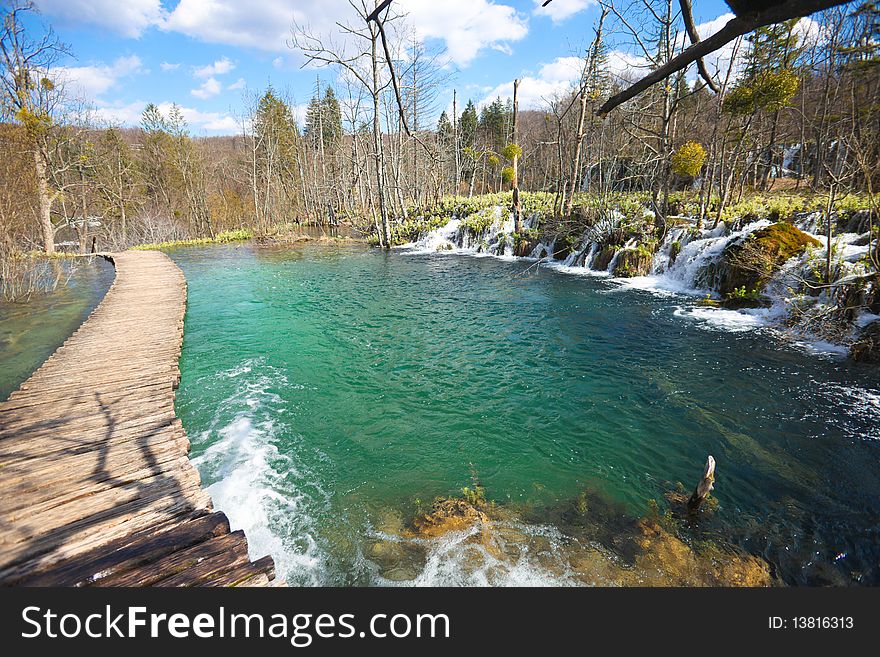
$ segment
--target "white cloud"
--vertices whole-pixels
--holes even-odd
[[[225,56],[211,64],[199,67],[195,67],[193,70],[193,76],[197,78],[209,78],[218,75],[222,75],[230,72],[235,69],[235,65],[229,58]]]
[[[92,24],[112,31],[126,37],[139,38],[148,27],[161,24],[166,13],[159,0],[36,0],[36,4],[41,11],[49,16],[58,18],[66,22],[77,24]]]
[[[518,100],[521,109],[540,109],[546,106],[546,102],[569,92],[579,83],[584,65],[583,59],[575,56],[558,57],[550,63],[542,64],[536,75],[520,77]],[[649,64],[645,58],[618,50],[613,50],[608,53],[607,70],[615,79],[634,80],[643,75]],[[513,81],[506,82],[486,91],[483,100],[478,103],[481,107],[489,103],[499,96],[503,99],[511,98],[513,93]]]
[[[315,35],[339,37],[336,21],[354,23],[355,15],[347,0],[263,0],[259,2],[243,3],[237,0],[181,0],[163,25],[165,29],[176,31],[207,42],[249,47],[282,53],[289,52],[288,43],[294,21]],[[486,48],[504,48],[505,44],[523,39],[528,31],[528,20],[512,7],[489,0],[446,0],[442,2],[427,0],[396,0],[393,7],[397,12],[409,14],[410,21],[422,37],[445,41],[451,60],[465,66]]]
[[[646,74],[650,66],[649,62],[645,57],[637,55],[620,50],[613,50],[607,53],[607,60],[606,69],[611,75],[614,81],[619,81],[632,82],[640,78]]]
[[[50,15],[76,22],[96,25],[130,37],[138,37],[152,25],[170,32],[177,32],[202,41],[253,48],[270,52],[291,53],[288,46],[294,21],[316,35],[340,37],[337,22],[354,22],[354,11],[347,0],[263,0],[248,3],[237,0],[181,0],[172,8],[164,9],[161,0],[38,0],[39,5]],[[395,0],[394,11],[409,14],[411,23],[422,37],[444,41],[452,62],[465,67],[481,52],[489,48],[509,52],[509,44],[523,39],[528,34],[528,17],[500,0]],[[560,2],[570,10],[572,5],[595,0],[554,0],[552,6]]]
[[[147,104],[147,102],[137,102],[128,104],[116,103],[108,104],[99,102],[97,107],[94,112],[96,118],[100,121],[109,125],[132,126],[139,124],[141,115]]]
[[[308,104],[300,104],[291,106],[291,112],[295,121],[300,128],[304,127],[305,125],[308,108]]]
[[[336,5],[337,11],[343,4],[351,11],[346,2],[320,2],[316,0],[299,0],[295,3],[285,0],[261,0],[257,2],[241,2],[237,0],[181,0],[166,21],[165,28],[208,42],[250,47],[262,50],[279,51],[287,50],[286,42],[290,35],[290,31],[295,13],[302,13],[306,17],[313,8],[320,15],[326,14],[329,20],[332,14],[326,13],[327,5]],[[310,5],[302,10],[300,5]]]
[[[76,95],[88,100],[98,97],[115,87],[122,78],[144,72],[140,58],[135,55],[117,58],[110,66],[102,64],[74,67],[60,67],[56,70],[60,78]]]
[[[227,86],[227,90],[231,91],[244,89],[246,85],[246,82],[244,78],[240,78],[233,83]]]
[[[511,7],[488,0],[445,0],[438,2],[427,0],[397,0],[398,11],[408,14],[410,21],[420,36],[444,41],[451,61],[465,67],[482,51],[488,47],[509,52],[509,43],[523,39],[528,34],[528,20]]]
[[[215,112],[202,112],[193,108],[178,106],[180,112],[191,128],[195,131],[201,130],[218,133],[226,134],[230,134],[238,132],[240,127],[237,121],[231,116],[222,114]],[[172,108],[172,103],[165,102],[158,105],[159,109],[163,115],[167,116]]]
[[[192,95],[200,99],[205,100],[213,97],[222,92],[222,84],[215,78],[211,77],[204,81],[202,85],[195,89],[191,90]]]
[[[558,82],[573,83],[579,79],[584,65],[583,59],[575,56],[559,57],[551,63],[542,65],[539,74],[540,78],[549,82]]]
[[[187,107],[178,107],[193,132],[221,134],[237,134],[241,128],[235,118],[229,115],[215,112],[202,112],[196,109]],[[143,111],[147,105],[143,100],[126,104],[119,103],[109,104],[102,104],[96,109],[95,114],[97,118],[109,124],[125,126],[135,126],[139,125]],[[172,102],[163,102],[157,106],[166,117],[172,108]]]
[[[521,109],[537,109],[543,107],[546,101],[569,91],[580,78],[583,62],[579,57],[559,57],[552,62],[542,65],[536,76],[523,76],[520,80],[518,94],[518,101]],[[484,98],[478,105],[484,106],[498,97],[504,99],[511,98],[513,94],[513,81],[501,84],[487,92]]]
[[[588,7],[596,4],[596,0],[555,0],[545,7],[543,7],[544,0],[533,0],[535,5],[533,12],[536,15],[550,17],[554,24],[563,22],[572,16],[584,10]]]
[[[176,70],[180,68],[181,64],[179,63],[171,63],[163,61],[160,65],[161,70],[167,72]]]

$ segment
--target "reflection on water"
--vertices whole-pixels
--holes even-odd
[[[0,399],[4,400],[40,366],[81,324],[98,304],[113,281],[114,273],[113,266],[102,258],[96,258],[90,262],[84,259],[77,260],[72,274],[67,285],[60,285],[51,293],[32,297],[29,301],[12,303],[0,302]],[[62,267],[70,264],[61,262]]]
[[[419,584],[583,583],[620,575],[616,567],[591,580],[585,569],[599,567],[594,551],[636,565],[620,537],[647,543],[685,568],[698,568],[683,546],[652,534],[641,536],[637,523],[657,502],[661,516],[667,508],[665,493],[681,482],[692,488],[709,453],[718,461],[715,513],[692,541],[728,539],[742,552],[763,557],[787,583],[880,583],[880,450],[880,372],[788,345],[762,326],[734,332],[691,316],[692,299],[622,288],[607,280],[571,276],[526,262],[369,249],[360,245],[302,245],[279,250],[238,245],[173,251],[190,284],[178,409],[193,443],[193,457],[219,508],[249,534],[253,556],[272,553],[287,581],[296,584],[377,584],[391,580]],[[508,549],[494,552],[473,536],[401,537],[400,527],[438,496],[458,495],[477,478],[505,516],[497,522]],[[587,489],[613,502],[586,524],[571,514],[570,508]],[[404,546],[398,563],[387,554],[401,551],[383,542],[421,541],[420,557]],[[482,565],[466,577],[463,570],[484,547]]]
[[[306,237],[314,239],[331,238],[354,238],[363,237],[355,229],[347,225],[332,226],[334,225],[293,225],[290,230],[290,237]]]

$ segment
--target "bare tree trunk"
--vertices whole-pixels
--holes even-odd
[[[520,202],[519,187],[518,164],[519,157],[518,150],[514,152],[513,163],[513,207],[515,227],[514,230],[517,235],[521,235],[522,231],[522,223]],[[517,146],[517,126],[518,104],[518,94],[519,80],[514,80],[513,91],[513,106],[512,129],[513,143]]]
[[[391,247],[391,234],[385,196],[384,173],[384,158],[381,131],[380,108],[380,81],[377,50],[377,32],[370,28],[372,37],[371,44],[372,77],[373,121],[374,163],[376,174],[376,182],[381,220],[383,246],[387,248]]]
[[[460,150],[458,136],[457,100],[457,90],[453,90],[453,130],[454,152],[455,161],[454,164],[455,168],[454,177],[454,190],[453,195],[458,196],[460,192],[460,177],[461,171]]]
[[[44,250],[46,254],[51,254],[55,252],[54,229],[51,219],[51,209],[53,201],[49,184],[47,167],[38,148],[34,150],[34,155],[38,193],[39,209],[39,219],[44,245]]]

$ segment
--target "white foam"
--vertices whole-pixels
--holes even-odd
[[[313,473],[298,460],[291,429],[284,424],[284,400],[270,388],[287,386],[287,379],[281,372],[267,365],[263,359],[253,359],[218,374],[219,378],[236,379],[236,390],[219,404],[208,429],[194,439],[194,446],[207,445],[203,452],[192,460],[205,481],[213,482],[207,487],[216,508],[226,514],[233,530],[243,529],[248,539],[249,557],[254,560],[271,554],[281,576],[291,584],[318,585],[324,583],[327,573],[325,552],[318,544],[314,516],[330,502]],[[285,444],[284,454],[274,443],[283,434]],[[308,484],[310,494],[306,495],[296,484]]]
[[[424,566],[413,579],[395,582],[376,575],[376,583],[385,586],[435,587],[440,586],[487,587],[512,587],[516,586],[545,587],[575,586],[582,585],[558,548],[561,538],[559,531],[549,526],[535,525],[517,524],[509,527],[526,542],[519,544],[503,544],[504,550],[490,550],[480,541],[478,525],[434,539],[398,539],[416,543],[428,551]],[[542,537],[550,544],[549,554],[544,555],[550,562],[538,563],[538,551],[527,542],[532,537]],[[503,533],[490,529],[490,539],[504,543]]]
[[[678,307],[674,312],[674,316],[697,320],[701,328],[712,330],[723,330],[735,332],[752,331],[766,327],[768,323],[766,318],[767,310],[757,310],[750,312],[708,307],[696,307],[688,308]]]
[[[844,358],[848,356],[848,348],[845,346],[818,339],[814,340],[806,340],[802,339],[794,342],[793,344],[798,347],[804,349],[810,353],[823,356],[833,356],[839,358]]]
[[[859,328],[863,328],[872,322],[880,320],[880,315],[875,314],[867,312],[864,312],[856,319],[855,323]]]

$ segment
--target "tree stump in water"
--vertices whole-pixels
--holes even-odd
[[[708,496],[714,487],[715,459],[710,455],[707,460],[702,477],[687,503],[687,508],[689,512],[696,512],[704,501]]]

